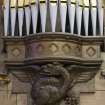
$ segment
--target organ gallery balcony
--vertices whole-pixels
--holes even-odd
[[[29,62],[35,60],[33,61],[38,62],[41,60],[46,60],[44,61],[51,60],[67,60],[69,63],[78,59],[84,63],[84,61],[93,61],[100,58],[100,46],[103,42],[104,32],[103,18],[104,16],[104,6],[102,1],[100,0],[89,0],[91,1],[85,0],[76,1],[74,0],[57,0],[42,0],[36,1],[32,0],[32,1],[27,0],[23,1],[19,0],[18,1],[14,0],[8,1],[10,0],[5,0],[3,5],[4,19],[4,31],[3,38],[6,46],[7,56],[7,61],[12,61],[15,63],[14,61],[22,61]],[[17,59],[14,58],[17,57]]]
[[[32,1],[27,0],[23,1],[19,0],[14,0],[8,1],[10,0],[5,0],[3,5],[4,21],[3,25],[1,26],[4,26],[4,31],[3,38],[5,47],[4,48],[5,53],[6,57],[5,59],[5,63],[10,66],[23,65],[32,65],[37,63],[54,62],[56,61],[59,62],[67,63],[76,65],[78,64],[84,66],[90,65],[94,67],[99,67],[101,63],[100,54],[101,50],[99,49],[102,47],[104,40],[104,23],[103,19],[104,15],[104,6],[102,1],[100,0],[76,0],[78,1],[72,0],[42,0],[36,1],[32,0]]]
[[[33,100],[38,99],[37,95],[37,85],[44,85],[44,83],[51,86],[50,81],[56,80],[54,84],[55,85],[54,89],[62,88],[61,87],[62,84],[67,86],[62,87],[64,91],[59,91],[63,94],[58,95],[57,101],[65,97],[67,90],[71,88],[77,83],[86,82],[90,80],[95,76],[99,69],[102,62],[100,55],[102,50],[104,50],[104,6],[102,0],[5,0],[2,7],[3,15],[3,23],[1,20],[1,28],[5,31],[2,33],[2,37],[4,46],[3,45],[4,62],[8,72],[8,70],[12,71],[15,76],[19,78],[20,81],[31,83],[29,82],[33,82],[32,87],[32,91],[36,94],[31,94],[33,99]],[[40,88],[38,88],[39,95],[39,99],[44,97],[44,94],[40,94]],[[56,101],[55,97],[55,100],[51,99],[52,100],[46,102],[47,105]],[[43,103],[39,104],[36,100],[34,103],[37,105],[42,105]],[[58,85],[58,80],[63,80],[63,82]],[[42,75],[36,78],[36,74],[40,71],[39,75]],[[51,92],[53,93],[53,89],[48,92],[48,94]],[[46,77],[45,81],[41,80]],[[43,98],[42,101],[37,100],[39,102],[43,102]],[[70,78],[68,74],[72,75]],[[45,88],[51,88],[46,86],[45,86]],[[46,90],[43,88],[44,93]],[[49,94],[52,95],[53,98],[53,94]]]

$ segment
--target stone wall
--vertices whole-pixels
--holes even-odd
[[[101,69],[97,75],[96,74],[95,81],[95,92],[91,93],[93,92],[87,93],[81,93],[80,96],[80,105],[105,105],[105,80],[101,75],[101,71],[105,71],[105,53],[102,53],[101,56],[103,60],[103,65],[102,63]]]
[[[18,94],[20,93],[16,94],[14,93],[13,95],[12,93],[12,89],[11,91],[12,87],[11,88],[12,84],[10,83],[9,85],[3,86],[0,87],[0,104],[3,105],[28,105],[28,95],[24,93]]]

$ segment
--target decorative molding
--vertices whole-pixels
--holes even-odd
[[[9,57],[5,59],[8,60],[10,57],[10,60],[15,62],[15,56],[10,55],[13,54],[8,50],[12,48],[13,50],[16,47],[16,48],[21,49],[22,54],[21,52],[20,56],[22,57],[17,57],[21,60],[19,61],[23,60],[20,58],[22,58],[26,61],[31,59],[36,59],[36,61],[41,60],[39,59],[46,60],[50,58],[53,59],[60,59],[58,60],[67,59],[82,59],[87,58],[91,60],[96,59],[98,59],[98,55],[100,55],[100,49],[98,52],[97,50],[100,46],[101,42],[102,44],[102,39],[100,38],[87,38],[76,36],[78,37],[73,36],[69,34],[55,33],[41,33],[36,36],[22,37],[20,39],[16,37],[15,38],[7,37],[4,38],[4,43],[5,43],[8,56]],[[24,49],[24,55],[22,50],[22,49]],[[15,43],[15,47],[14,46]]]
[[[12,55],[16,57],[17,57],[21,54],[21,50],[18,48],[13,48],[12,51]]]
[[[53,43],[51,43],[48,47],[48,48],[50,51],[50,52],[54,54],[55,53],[59,51],[59,46],[57,44]]]
[[[64,44],[62,47],[62,51],[66,54],[70,55],[72,49],[71,48],[70,44]]]
[[[44,46],[42,44],[38,44],[36,47],[37,53],[43,53],[44,51]]]
[[[86,50],[86,52],[89,57],[94,57],[92,56],[96,55],[96,49],[92,47],[88,47]]]

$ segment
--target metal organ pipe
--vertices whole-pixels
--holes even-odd
[[[104,18],[103,20],[104,14],[104,10],[103,6],[104,8],[103,3],[101,0],[97,0],[97,5],[98,11],[98,15],[99,27],[100,34],[102,37],[103,33],[103,29],[104,23],[103,25],[104,21],[103,22]]]
[[[75,15],[75,0],[68,0],[68,9],[69,15],[70,27],[70,31],[73,35],[74,31],[74,27]]]
[[[19,27],[19,35],[22,36],[22,32],[23,30],[22,31],[23,25],[23,20],[24,12],[23,7],[24,1],[22,0],[18,0],[18,15]]]
[[[47,11],[47,0],[41,0],[39,1],[40,5],[40,12],[41,20],[42,32],[45,32],[46,24]]]
[[[91,14],[92,26],[93,32],[93,36],[96,36],[96,24],[97,20],[96,22],[97,18],[97,10],[96,5],[97,7],[96,0],[92,0],[90,1],[91,9]]]
[[[11,33],[13,37],[15,33],[15,27],[16,21],[16,17],[17,5],[17,0],[11,0],[10,5],[11,18]]]
[[[66,20],[67,7],[67,0],[60,0],[59,3],[60,8],[60,12],[61,22],[62,32],[65,32]]]
[[[29,35],[30,29],[31,16],[30,5],[30,0],[25,0],[24,3],[25,16],[26,22],[26,31],[27,35]]]
[[[8,0],[4,0],[3,6],[4,8],[4,33],[6,37],[8,34],[9,22],[9,9],[10,1]]]
[[[77,28],[77,34],[80,35],[81,33],[81,28],[82,16],[82,7],[83,5],[80,0],[77,0],[76,3],[76,16]]]
[[[85,35],[88,36],[88,30],[89,18],[89,0],[84,0],[83,5],[83,19],[84,23]]]
[[[33,34],[37,33],[37,28],[42,28],[42,32],[45,32],[47,27],[46,28],[47,14],[47,9],[49,9],[50,15],[51,28],[51,32],[55,32],[56,28],[56,26],[59,27],[56,21],[58,20],[56,19],[60,17],[56,14],[58,14],[58,10],[60,10],[61,32],[65,32],[65,27],[69,27],[65,25],[67,21],[65,16],[69,16],[68,17],[70,24],[66,24],[70,26],[70,33],[73,34],[81,35],[81,31],[84,32],[83,35],[88,36],[90,36],[90,34],[93,36],[97,36],[97,34],[101,35],[101,36],[103,35],[104,15],[104,8],[102,0],[4,0],[3,6],[4,12],[4,33],[6,37],[9,34],[11,34],[11,36],[15,36],[15,34],[15,26],[17,22],[19,25],[19,27],[16,26],[16,28],[20,28],[16,30],[19,30],[19,36],[22,36],[23,34],[23,29],[25,26],[26,30],[26,34],[29,35],[30,35],[30,25],[33,29]],[[38,19],[38,15],[40,12],[40,19],[41,27],[37,27]],[[92,29],[88,26],[92,25]],[[26,25],[22,23],[26,22]],[[67,12],[67,8],[68,6],[68,10]],[[25,19],[24,21],[24,17],[25,15]],[[76,28],[75,26],[76,24],[77,26]],[[91,19],[91,20],[88,19],[92,18]],[[10,28],[11,30],[11,31],[9,30]],[[91,30],[92,31],[92,35],[91,32]],[[18,18],[18,22],[17,19],[17,18]],[[10,18],[10,23],[9,21]],[[32,25],[31,23],[32,20]],[[17,16],[19,17],[15,17]],[[74,31],[75,29],[75,33]],[[81,24],[82,23],[84,24]],[[76,29],[77,28],[77,31]]]
[[[50,8],[50,18],[51,22],[52,32],[55,32],[56,25],[57,15],[58,2],[58,0],[50,0],[49,6]]]
[[[30,0],[31,8],[32,19],[33,31],[34,35],[36,32],[37,26],[38,14],[38,0]]]

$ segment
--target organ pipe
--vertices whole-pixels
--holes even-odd
[[[97,7],[96,3],[96,0],[92,0],[90,1],[91,9],[91,17],[92,23],[93,35],[96,36],[96,24],[97,20],[96,22],[97,18],[97,10],[96,5]]]
[[[40,0],[40,12],[41,20],[42,32],[45,32],[46,24],[47,11],[47,0]]]
[[[13,37],[15,33],[15,29],[16,19],[16,11],[17,13],[16,9],[17,5],[17,0],[11,0],[10,6],[11,16],[11,30],[12,32],[11,33]]]
[[[81,33],[81,28],[82,16],[82,7],[81,6],[83,5],[80,6],[81,3],[80,2],[82,1],[78,0],[76,2],[76,15],[77,27],[77,32],[79,36]]]
[[[59,2],[60,8],[60,12],[61,22],[62,32],[65,32],[66,20],[67,7],[67,0],[60,0]]]
[[[31,16],[30,5],[30,0],[25,0],[24,3],[25,16],[26,22],[26,31],[27,35],[29,35],[30,29]]]
[[[8,34],[9,22],[9,4],[10,6],[9,0],[4,0],[3,6],[4,8],[4,33],[6,37]]]
[[[103,23],[104,18],[103,20],[104,14],[104,10],[103,6],[104,8],[103,3],[101,0],[97,0],[98,13],[99,28],[100,34],[102,37],[103,33],[103,28],[104,24],[103,26],[104,21]]]
[[[31,6],[31,10],[32,18],[33,32],[35,35],[37,27],[38,14],[38,1],[36,0],[31,0],[30,2]]]
[[[24,14],[23,7],[24,1],[22,0],[18,0],[18,15],[19,27],[19,35],[22,36],[22,32],[23,24],[23,18]]]
[[[83,4],[84,2],[83,9],[83,17],[84,23],[85,35],[88,36],[88,30],[89,18],[89,1],[88,0],[84,0]]]
[[[47,13],[47,9],[49,9],[50,14],[51,28],[51,32],[55,32],[57,24],[57,18],[59,18],[59,16],[57,15],[58,10],[60,10],[61,32],[65,32],[65,27],[67,27],[69,26],[66,26],[66,16],[68,16],[69,20],[70,24],[67,24],[68,25],[70,25],[70,33],[75,35],[74,30],[79,36],[84,27],[84,32],[85,36],[88,36],[91,29],[90,30],[89,24],[93,25],[92,26],[92,35],[95,36],[96,36],[97,32],[102,36],[103,35],[104,17],[104,9],[102,0],[4,0],[3,6],[4,12],[4,33],[6,37],[9,34],[11,34],[11,36],[15,36],[15,29],[15,25],[18,23],[20,27],[16,27],[17,28],[19,28],[19,36],[22,36],[23,32],[23,26],[23,22],[26,22],[26,26],[25,25],[24,27],[26,27],[26,33],[28,36],[30,33],[30,26],[32,25],[33,31],[34,35],[37,31],[38,14],[40,13],[40,20],[42,31],[43,32],[47,31],[46,30]],[[84,24],[82,28],[81,26],[81,22],[82,23]],[[74,27],[74,22],[76,26],[77,24],[77,27]],[[32,19],[32,24],[31,23],[31,17]],[[67,8],[68,6],[68,10],[67,12]],[[89,20],[90,18],[91,16],[91,20]],[[17,22],[17,18],[18,18],[18,20]],[[10,28],[11,30],[11,31],[9,30]],[[76,31],[77,28],[77,33]],[[67,14],[68,11],[68,15]],[[17,16],[19,17],[15,17]],[[24,17],[25,15],[25,19]]]
[[[51,22],[52,32],[55,32],[56,25],[57,15],[58,2],[58,0],[50,0],[49,6],[50,8],[50,18]]]
[[[68,0],[68,9],[69,15],[70,27],[70,31],[72,35],[74,32],[74,27],[75,15],[75,0]]]

